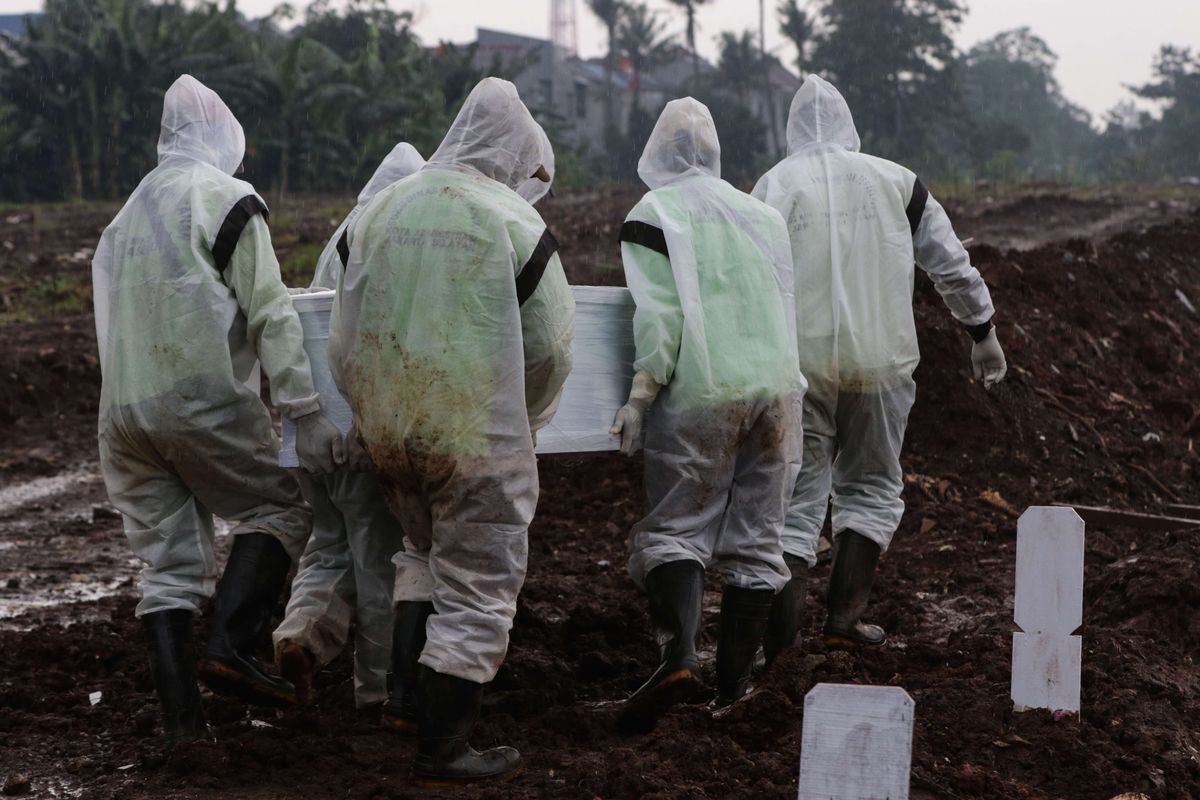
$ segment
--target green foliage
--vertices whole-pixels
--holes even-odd
[[[1064,98],[1053,73],[1057,58],[1045,42],[1025,27],[1001,33],[971,49],[963,59],[962,79],[967,106],[975,129],[973,154],[975,162],[985,164],[984,174],[996,179],[1000,163],[1009,180],[1020,176],[1061,177],[1080,171],[1091,157],[1097,134],[1091,127],[1089,114]]]
[[[866,152],[914,164],[927,172],[938,161],[942,169],[954,169],[953,157],[966,151],[962,95],[956,83],[957,57],[951,36],[966,10],[961,0],[825,0],[820,6],[821,32],[814,42],[813,66],[827,75],[840,89],[851,107]]]
[[[1169,45],[1162,47],[1154,62],[1154,81],[1135,90],[1140,97],[1160,103],[1162,107],[1162,118],[1149,125],[1139,125],[1145,132],[1149,147],[1157,156],[1157,166],[1165,174],[1180,177],[1200,177],[1200,52]]]
[[[181,73],[190,73],[220,93],[242,123],[247,135],[246,177],[262,190],[357,190],[397,141],[408,140],[427,156],[432,152],[468,91],[485,73],[476,66],[474,47],[425,49],[410,30],[411,15],[389,10],[383,0],[353,0],[344,12],[333,12],[327,0],[318,0],[307,8],[304,23],[286,33],[280,26],[294,14],[286,5],[264,20],[249,24],[233,5],[135,0],[46,0],[44,16],[28,25],[25,36],[4,39],[0,53],[0,198],[15,200],[122,196],[156,163],[155,145],[163,92]]]
[[[815,32],[812,19],[808,13],[800,7],[798,0],[780,0],[777,11],[780,22],[780,31],[796,50],[796,68],[798,73],[802,75],[805,71],[807,64],[807,57]]]

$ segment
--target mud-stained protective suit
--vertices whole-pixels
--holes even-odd
[[[436,153],[419,173],[378,193],[349,229],[347,268],[338,289],[331,322],[330,363],[337,384],[349,401],[363,441],[377,467],[387,500],[406,534],[405,550],[397,554],[395,601],[433,602],[420,664],[438,673],[478,684],[490,682],[503,659],[527,560],[527,530],[537,504],[538,482],[531,432],[547,423],[570,367],[574,304],[552,237],[537,212],[514,190],[541,167],[540,131],[510,83],[489,77],[473,90]]]
[[[778,590],[788,579],[779,539],[788,498],[799,467],[800,417],[804,383],[796,358],[792,267],[786,228],[777,212],[720,180],[720,146],[708,108],[691,98],[669,102],[651,134],[639,164],[639,174],[650,190],[629,214],[621,232],[623,268],[636,305],[634,324],[638,386],[650,381],[662,387],[646,416],[645,467],[648,514],[631,533],[629,571],[637,585],[658,565],[685,560],[716,564],[728,585],[753,590]]]
[[[953,231],[945,211],[909,169],[859,152],[860,142],[849,108],[835,88],[818,76],[809,76],[792,102],[787,129],[789,156],[760,179],[752,194],[778,210],[788,224],[796,274],[796,312],[800,366],[809,384],[804,406],[804,466],[795,488],[784,534],[784,550],[815,564],[818,538],[832,497],[834,537],[852,529],[887,550],[903,512],[900,454],[908,415],[916,395],[912,376],[919,358],[912,302],[915,263],[929,274],[947,307],[978,343],[991,335],[992,303],[985,283]],[[990,376],[1003,376],[1003,356]]]
[[[300,561],[283,621],[272,635],[277,649],[284,640],[301,645],[315,660],[318,666],[328,664],[346,647],[354,624],[354,678],[356,706],[363,707],[382,702],[387,696],[385,676],[389,668],[392,634],[394,569],[392,558],[402,548],[403,532],[388,508],[376,476],[371,472],[356,472],[344,469],[333,474],[312,479],[309,493],[313,511],[312,532]],[[426,162],[411,144],[400,143],[386,156],[358,196],[357,203],[334,232],[318,261],[312,288],[336,289],[344,267],[338,245],[345,247],[343,233],[379,191],[419,170]]]
[[[245,143],[241,126],[215,93],[185,74],[165,94],[158,164],[142,181],[102,236],[93,263],[95,317],[103,381],[99,417],[99,451],[108,496],[122,514],[132,551],[144,562],[137,615],[173,609],[195,612],[214,591],[218,569],[213,554],[213,514],[235,523],[234,535],[258,532],[276,537],[295,560],[309,534],[310,514],[293,477],[277,464],[279,443],[266,406],[246,383],[257,359],[268,376],[273,403],[293,420],[319,411],[299,322],[281,278],[268,231],[266,205],[250,184],[232,177],[242,161]]]

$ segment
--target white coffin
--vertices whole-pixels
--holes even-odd
[[[576,304],[573,368],[565,384],[562,399],[552,422],[538,433],[537,454],[611,451],[619,448],[619,439],[608,432],[616,412],[625,403],[632,380],[634,353],[632,322],[634,304],[628,289],[621,287],[574,286],[572,290]],[[323,410],[344,433],[350,430],[352,417],[348,404],[336,389],[329,368],[327,355],[329,319],[335,293],[332,289],[292,296],[304,331],[304,345],[309,357],[317,390],[321,397]],[[286,467],[299,467],[295,449],[295,429],[290,420],[284,417],[280,465]]]

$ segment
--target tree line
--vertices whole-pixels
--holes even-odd
[[[178,74],[188,71],[220,93],[247,129],[247,168],[256,185],[275,192],[355,190],[397,140],[407,140],[429,155],[475,81],[487,74],[505,75],[521,66],[482,63],[474,46],[427,45],[415,35],[410,14],[389,10],[384,0],[352,0],[343,11],[317,0],[300,12],[285,4],[260,21],[243,18],[233,0],[224,4],[142,0],[46,0],[44,14],[28,23],[22,36],[0,38],[0,200],[119,198],[153,165],[162,92]],[[1156,180],[1200,175],[1200,51],[1165,45],[1154,61],[1152,83],[1131,88],[1135,97],[1157,104],[1160,113],[1150,114],[1129,99],[1098,122],[1064,96],[1053,75],[1057,55],[1028,28],[1004,32],[962,53],[951,38],[968,10],[962,0],[779,0],[773,18],[790,44],[787,60],[792,71],[821,73],[839,85],[855,113],[865,151],[908,163],[933,180]],[[697,8],[712,0],[672,0],[680,15],[662,15],[637,2],[586,0],[607,31],[606,70],[633,74],[630,119],[618,126],[609,110],[604,152],[571,152],[559,143],[564,179],[579,183],[633,178],[638,153],[660,109],[643,106],[637,79],[682,58],[692,63],[677,88],[710,104],[721,134],[726,171],[734,180],[751,181],[782,145],[783,114],[772,109],[769,124],[747,107],[780,57],[762,50],[756,31],[721,32],[716,69],[704,69],[697,53]]]

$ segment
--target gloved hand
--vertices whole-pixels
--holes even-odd
[[[647,372],[642,371],[635,374],[627,403],[617,413],[609,434],[622,436],[620,450],[624,455],[634,455],[641,447],[643,426],[646,412],[652,404],[661,388]]]
[[[971,362],[975,379],[983,381],[985,389],[989,389],[1004,379],[1007,369],[1005,357],[997,337],[995,328],[992,328],[984,338],[973,345],[971,355]]]
[[[353,471],[360,472],[372,471],[375,465],[361,439],[357,426],[354,425],[345,440],[345,459],[347,468]]]
[[[329,474],[346,462],[343,437],[339,429],[318,410],[293,420],[296,426],[296,446],[297,456],[301,466],[308,472],[316,474]]]

